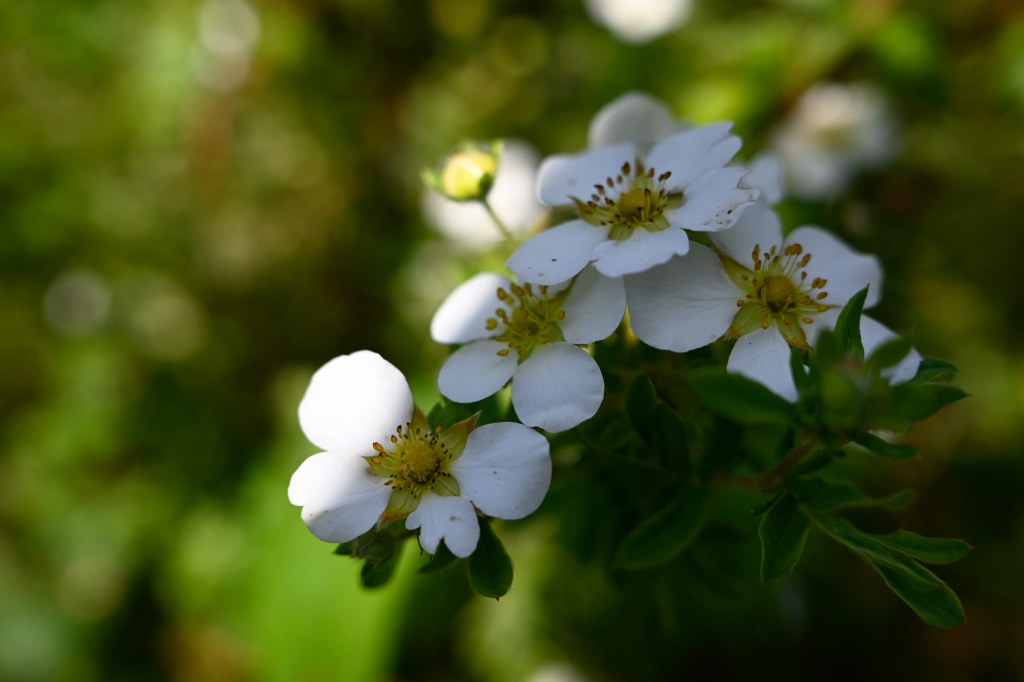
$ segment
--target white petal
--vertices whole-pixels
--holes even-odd
[[[595,184],[605,184],[608,177],[616,177],[625,162],[632,164],[636,161],[636,149],[631,145],[616,145],[616,146],[587,151],[574,155],[555,155],[548,157],[542,162],[538,171],[538,195],[541,201],[550,205],[558,205],[571,204],[571,197],[585,200],[593,193]]]
[[[748,171],[747,175],[742,178],[740,182],[741,187],[758,189],[765,201],[772,205],[778,203],[782,198],[782,163],[775,155],[765,152],[754,157],[746,166]]]
[[[797,399],[797,392],[790,369],[790,348],[776,326],[772,325],[767,329],[759,330],[742,336],[736,343],[728,360],[727,369],[731,372],[743,375],[764,385],[775,393],[792,402]]]
[[[685,202],[677,209],[666,211],[665,217],[672,225],[692,230],[714,232],[725,230],[733,226],[746,210],[758,198],[758,190],[738,187],[739,180],[745,172],[743,168],[729,167],[712,171],[704,175],[685,189]]]
[[[602,402],[604,393],[604,382],[599,367],[592,357],[576,346],[566,343],[551,343],[538,349],[518,368],[512,384],[512,401],[521,423],[555,432],[570,429],[593,416]]]
[[[564,304],[565,318],[559,325],[566,341],[576,344],[586,344],[605,339],[612,334],[622,320],[625,310],[625,293],[622,278],[611,278],[603,276],[592,267],[587,267],[578,275]]]
[[[431,337],[437,342],[446,344],[461,343],[491,337],[492,333],[486,327],[487,319],[494,317],[497,309],[503,306],[497,296],[497,289],[502,288],[509,289],[510,283],[507,278],[493,273],[481,273],[466,281],[451,292],[433,316],[430,328]]]
[[[464,558],[473,553],[478,542],[480,533],[478,518],[471,502],[463,497],[449,496],[441,496],[428,492],[423,495],[418,506],[406,520],[406,528],[410,530],[420,529],[419,543],[425,552],[435,554],[442,538],[450,551],[456,556]]]
[[[518,362],[518,356],[514,351],[504,356],[499,356],[497,351],[508,348],[506,344],[491,340],[478,340],[470,343],[455,351],[441,367],[438,377],[438,388],[442,394],[453,401],[466,403],[479,401],[493,394],[503,387],[515,372]]]
[[[776,212],[763,201],[758,201],[745,210],[740,218],[733,227],[727,230],[712,233],[710,236],[713,243],[728,256],[748,269],[752,269],[754,265],[752,255],[753,249],[757,246],[763,251],[768,251],[774,245],[781,249],[783,244],[782,224]]]
[[[487,515],[503,519],[520,519],[535,511],[544,498],[550,485],[552,469],[547,439],[532,429],[517,423],[496,423],[482,426],[470,433],[464,453],[451,464],[450,472],[458,483],[461,496],[471,500],[475,506]]]
[[[674,256],[686,254],[690,247],[690,239],[684,230],[675,226],[658,232],[638,229],[626,239],[605,241],[597,245],[593,251],[596,270],[609,277],[616,277],[645,271],[657,265],[664,263]]]
[[[656,348],[678,352],[685,352],[702,347],[720,338],[730,326],[738,310],[736,303],[742,295],[725,273],[719,258],[712,250],[699,244],[693,244],[688,254],[646,272],[626,277],[626,292],[632,330],[641,341]]]
[[[664,103],[642,92],[629,92],[622,95],[604,107],[595,115],[590,124],[588,136],[588,147],[593,148],[606,147],[626,143],[645,149],[673,133],[675,129],[674,117]]]
[[[574,220],[556,226],[538,234],[520,246],[507,261],[506,266],[514,272],[521,281],[539,284],[557,284],[572,278],[589,263],[595,246],[607,239],[608,227],[592,225],[582,220]]]
[[[897,334],[879,322],[867,316],[862,316],[860,327],[862,342],[865,352],[865,356],[869,356],[876,348],[884,342],[897,338]],[[912,349],[905,358],[894,366],[883,371],[883,375],[893,383],[902,383],[912,378],[916,374],[922,358],[916,349]]]
[[[883,276],[880,262],[875,256],[856,251],[831,233],[817,227],[804,226],[793,231],[786,239],[786,245],[798,243],[804,247],[804,252],[813,254],[811,260],[805,269],[808,274],[808,282],[818,277],[826,279],[828,284],[823,288],[829,295],[822,303],[838,306],[844,305],[855,294],[866,286],[870,286],[864,308],[869,308],[877,304],[881,297]]]
[[[391,496],[391,490],[382,479],[372,474],[364,459],[344,453],[324,452],[308,457],[292,476],[288,490],[290,503],[303,507],[302,518],[314,535],[327,542],[347,542],[370,530],[384,511]]]
[[[408,383],[400,371],[376,353],[369,351],[361,351],[334,358],[315,372],[298,409],[300,425],[307,438],[321,449],[359,455],[372,453],[372,443],[382,441],[395,431],[396,427],[409,421],[413,411],[413,399]]]
[[[656,175],[669,170],[672,174],[667,186],[674,187],[686,187],[708,172],[724,167],[740,148],[741,142],[738,137],[728,134],[733,124],[726,122],[694,128],[671,136],[658,143],[647,156],[646,167],[655,169]]]

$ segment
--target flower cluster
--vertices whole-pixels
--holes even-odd
[[[620,330],[628,308],[629,328],[638,340],[657,349],[683,354],[727,338],[733,342],[726,369],[754,380],[789,401],[799,399],[791,368],[791,348],[810,352],[823,332],[835,326],[841,308],[866,287],[865,308],[879,303],[883,274],[877,257],[857,252],[821,227],[803,226],[786,233],[772,204],[780,199],[778,161],[760,157],[747,169],[733,162],[741,144],[728,123],[695,126],[676,121],[663,103],[639,93],[629,93],[599,112],[591,126],[587,151],[547,157],[537,171],[536,192],[541,203],[571,211],[572,218],[524,240],[505,263],[513,274],[479,273],[452,291],[433,317],[429,331],[436,342],[459,346],[443,364],[437,377],[439,392],[455,403],[477,403],[511,385],[511,404],[519,421],[478,425],[480,414],[432,429],[416,407],[402,373],[368,350],[333,359],[315,374],[298,411],[303,431],[323,452],[307,459],[293,476],[288,495],[314,534],[326,541],[344,543],[403,519],[428,554],[437,552],[441,541],[460,558],[474,553],[480,534],[478,515],[517,520],[539,508],[552,478],[548,440],[534,428],[556,433],[572,429],[597,414],[605,395],[605,379],[589,348]],[[486,199],[496,180],[498,146],[464,147],[430,182],[454,201],[480,201],[489,220],[501,220]],[[868,354],[896,335],[878,322],[862,316],[859,331]],[[913,377],[921,357],[913,350],[884,369],[883,376],[894,383]]]

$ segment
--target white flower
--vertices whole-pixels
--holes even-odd
[[[855,293],[869,285],[865,308],[873,307],[881,296],[882,270],[876,257],[856,252],[833,235],[817,227],[800,227],[783,239],[780,220],[768,206],[759,202],[729,231],[711,235],[721,254],[696,243],[686,256],[626,279],[627,297],[632,327],[638,338],[656,348],[683,353],[706,345],[727,334],[738,339],[728,360],[727,369],[760,382],[781,396],[794,401],[797,394],[789,367],[790,347],[812,348],[821,329],[833,327],[841,309]],[[896,334],[874,320],[862,315],[860,328],[866,354]],[[896,383],[913,377],[921,358],[914,350],[900,363],[886,373]]]
[[[816,85],[805,92],[797,103],[794,111],[773,136],[771,144],[783,162],[789,187],[795,195],[809,199],[824,198],[847,187],[857,171],[881,166],[891,159],[896,150],[896,127],[882,94],[875,86],[867,83],[842,84],[829,83]]]
[[[694,128],[691,124],[677,121],[665,103],[643,92],[631,91],[621,95],[598,111],[591,121],[588,131],[588,148],[593,149],[624,144],[632,144],[645,154],[658,142],[673,134]]]
[[[690,242],[685,230],[718,231],[729,228],[758,196],[757,190],[737,186],[746,171],[737,167],[725,167],[741,146],[739,138],[729,134],[731,123],[721,123],[678,132],[660,140],[646,154],[641,144],[620,144],[597,148],[575,155],[558,155],[546,158],[539,169],[538,192],[542,202],[553,205],[575,203],[581,218],[556,226],[529,239],[506,262],[522,281],[548,285],[567,281],[591,262],[604,276],[615,277],[640,272],[687,252]],[[627,136],[628,126],[609,138]]]
[[[402,373],[376,353],[361,351],[335,358],[317,370],[299,406],[299,423],[309,440],[325,451],[307,458],[292,477],[288,491],[291,503],[303,507],[302,517],[313,534],[324,541],[342,543],[353,540],[375,526],[405,518],[408,530],[420,529],[420,545],[429,554],[435,553],[442,538],[453,554],[462,558],[474,552],[479,536],[477,511],[502,519],[519,519],[533,512],[542,501],[550,484],[551,468],[548,442],[542,435],[518,423],[494,423],[474,428],[476,417],[433,432],[413,402],[411,391]]]
[[[604,384],[600,369],[592,357],[577,346],[606,338],[621,322],[625,308],[625,296],[621,278],[607,278],[588,267],[566,288],[514,284],[500,275],[486,273],[475,276],[455,289],[437,311],[431,323],[431,336],[440,343],[466,343],[443,364],[437,382],[442,394],[457,402],[477,402],[498,391],[512,379],[511,398],[517,414],[524,424],[552,431],[568,430],[594,415],[603,400]]]
[[[535,149],[527,143],[515,140],[505,140],[503,144],[492,186],[486,199],[512,235],[524,235],[541,216],[545,209],[536,199],[534,189],[539,156]],[[422,207],[428,222],[449,240],[455,247],[469,251],[483,251],[504,240],[504,236],[480,202],[460,202],[449,199],[430,189],[425,189],[422,196]]]
[[[624,42],[636,44],[648,42],[677,28],[689,18],[692,0],[586,0],[586,7],[593,20],[605,26]]]

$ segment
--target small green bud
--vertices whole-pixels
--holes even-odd
[[[448,154],[442,162],[438,170],[425,170],[422,175],[424,183],[430,188],[455,201],[469,201],[484,200],[493,185],[501,150],[501,142],[483,143],[471,143],[467,142]]]

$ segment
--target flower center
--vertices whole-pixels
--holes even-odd
[[[371,471],[385,480],[385,484],[394,488],[395,492],[403,491],[416,498],[428,491],[441,495],[458,495],[458,485],[446,470],[453,456],[440,437],[440,432],[425,431],[410,424],[399,425],[386,444],[374,443],[373,448],[377,454],[367,458]]]
[[[501,329],[500,333],[493,339],[509,346],[498,351],[498,356],[506,356],[514,350],[522,363],[536,348],[548,343],[564,341],[564,337],[558,323],[565,319],[565,311],[561,309],[563,298],[563,291],[553,297],[548,295],[548,286],[540,285],[536,294],[531,284],[527,283],[522,286],[515,284],[510,285],[511,293],[503,288],[497,290],[497,298],[510,309],[500,308],[496,310],[496,317],[487,320],[487,330]]]
[[[815,278],[809,282],[806,268],[812,257],[810,253],[805,253],[801,244],[795,243],[780,250],[775,245],[763,253],[757,244],[752,252],[753,270],[746,269],[723,255],[726,272],[746,295],[737,301],[739,310],[729,330],[732,336],[737,337],[775,324],[790,344],[802,348],[809,348],[802,325],[813,324],[814,316],[832,307],[822,302],[829,294],[824,289],[827,279]]]
[[[582,218],[593,225],[610,226],[610,238],[617,240],[627,239],[637,228],[656,232],[668,228],[669,224],[664,215],[665,211],[682,205],[684,198],[682,192],[669,190],[665,185],[672,173],[668,171],[658,174],[654,168],[646,168],[641,160],[636,160],[635,167],[628,162],[622,166],[620,174],[607,178],[604,184],[595,184],[595,192],[585,201],[572,197]]]

